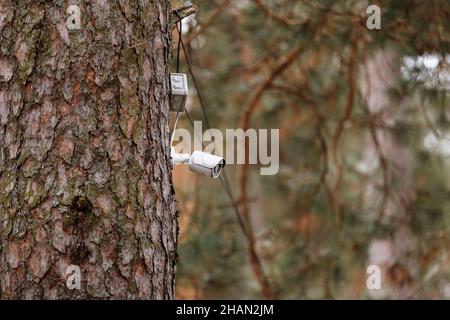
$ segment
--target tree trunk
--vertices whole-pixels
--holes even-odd
[[[369,296],[380,297],[399,297],[406,300],[413,289],[413,278],[417,276],[418,244],[411,225],[411,206],[415,197],[413,182],[413,173],[414,159],[408,147],[403,145],[390,130],[383,129],[396,122],[395,115],[402,111],[403,106],[392,102],[389,92],[398,81],[400,74],[400,64],[398,54],[391,50],[385,49],[377,52],[367,60],[363,68],[361,78],[361,93],[367,105],[369,116],[383,115],[378,119],[382,125],[378,128],[373,127],[367,137],[367,141],[364,151],[364,156],[366,163],[373,163],[373,159],[377,159],[378,165],[383,172],[381,180],[371,179],[367,184],[365,190],[365,211],[370,212],[370,208],[378,205],[381,209],[376,213],[376,219],[385,224],[395,222],[395,226],[388,237],[379,237],[371,241],[368,254],[368,265],[378,265],[382,273],[382,290],[369,291]]]
[[[168,125],[171,43],[170,0],[78,0],[60,1],[0,0],[0,298],[37,299],[97,298],[144,299],[174,299],[177,233],[177,214],[171,178]],[[68,29],[68,7],[73,4],[80,8],[81,29]],[[72,265],[80,268],[81,288],[68,286],[68,267]]]

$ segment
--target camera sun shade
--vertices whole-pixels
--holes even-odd
[[[188,89],[187,78],[186,74],[178,73],[171,73],[170,78],[171,88],[170,111],[177,112],[184,112],[188,93]]]

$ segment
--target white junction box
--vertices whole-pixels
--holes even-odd
[[[171,88],[170,111],[177,112],[184,112],[188,93],[188,89],[187,78],[186,74],[180,73],[171,73],[170,78]]]

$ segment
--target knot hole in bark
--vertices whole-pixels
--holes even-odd
[[[87,235],[91,229],[93,224],[95,224],[95,216],[90,214],[93,210],[93,206],[89,199],[84,196],[75,196],[72,201],[70,208],[71,208],[72,214],[70,217],[70,222],[72,229],[72,234],[74,241],[75,245],[69,248],[69,256],[72,264],[76,264],[78,265],[84,262],[85,259],[87,259],[90,253],[85,243]]]
[[[76,196],[72,201],[71,208],[73,211],[80,212],[88,214],[92,212],[93,207],[91,202],[90,201],[90,200],[83,196]]]

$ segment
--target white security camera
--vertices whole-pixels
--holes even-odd
[[[200,173],[213,178],[217,178],[220,174],[222,170],[226,163],[224,159],[218,156],[213,155],[205,152],[196,151],[190,156],[189,165],[189,169],[194,172]]]
[[[175,153],[173,146],[171,149],[171,159],[173,164],[188,164],[190,171],[202,174],[209,177],[216,178],[219,176],[226,163],[222,157],[217,156],[207,153],[199,151],[193,151],[192,155],[186,154],[181,154]]]

